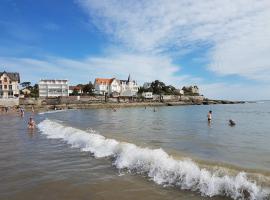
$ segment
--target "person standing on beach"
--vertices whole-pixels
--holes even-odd
[[[210,110],[207,115],[208,121],[209,122],[211,122],[212,118],[212,111]]]

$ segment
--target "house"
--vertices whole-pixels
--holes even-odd
[[[25,88],[21,90],[22,93],[27,96],[28,95],[32,92],[28,89],[26,88]]]
[[[5,72],[0,72],[0,97],[1,99],[14,98],[19,96],[19,89],[20,77],[19,73],[8,72],[4,71]]]
[[[68,90],[69,95],[74,94],[74,91],[77,91],[77,94],[80,94],[78,95],[82,94],[82,88],[78,86],[69,86],[69,92]]]
[[[199,95],[199,90],[198,86],[194,85],[195,86],[184,86],[182,89],[185,95]]]
[[[144,90],[145,89],[149,89],[151,87],[151,83],[149,82],[145,82],[143,85]]]
[[[143,98],[148,99],[153,99],[153,93],[151,92],[143,92],[142,95]]]
[[[106,94],[113,97],[123,96],[124,97],[129,97],[136,96],[139,88],[136,81],[132,81],[130,75],[129,75],[127,80],[119,80],[115,78],[108,79],[104,78],[96,78],[94,84],[95,90],[95,94],[101,95],[105,95]]]
[[[130,75],[129,75],[127,80],[120,80],[121,90],[120,96],[127,97],[129,97],[136,96],[138,92],[139,86],[138,88],[137,82],[131,79]]]
[[[119,96],[119,95],[121,91],[120,81],[114,78],[109,79],[103,78],[96,78],[94,83],[95,93],[95,94],[102,95],[109,94],[107,95],[114,96]]]
[[[68,80],[57,80],[51,79],[47,80],[43,79],[41,80],[40,80],[38,84],[39,88],[39,97],[54,97],[65,96],[69,96],[68,89],[69,89],[68,84]]]

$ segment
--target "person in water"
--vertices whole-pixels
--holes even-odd
[[[212,113],[211,109],[208,113],[207,118],[208,118],[208,122],[211,122],[212,118]]]
[[[20,115],[22,117],[24,117],[24,110],[21,106],[19,109]]]
[[[34,129],[36,125],[35,122],[32,117],[29,118],[28,127],[30,129]]]
[[[236,124],[231,118],[229,121],[229,125],[231,126],[235,126]]]

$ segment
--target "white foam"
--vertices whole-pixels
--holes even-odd
[[[68,111],[65,109],[63,110],[54,110],[43,112],[38,113],[39,115],[50,114],[55,113]]]
[[[242,172],[238,173],[236,176],[222,175],[216,170],[210,171],[199,167],[196,163],[191,160],[176,160],[161,149],[156,149],[142,148],[130,143],[119,142],[113,139],[107,139],[94,131],[88,132],[65,126],[59,123],[47,119],[38,124],[39,129],[49,138],[57,138],[62,139],[73,146],[79,148],[83,151],[90,151],[96,158],[109,157],[113,157],[113,165],[120,170],[124,169],[134,173],[146,175],[157,184],[168,186],[175,186],[180,188],[199,192],[204,196],[213,196],[220,195],[227,196],[234,199],[269,199],[269,188],[259,186],[256,182],[248,179],[246,173]]]

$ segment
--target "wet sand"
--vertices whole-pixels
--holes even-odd
[[[202,197],[195,193],[188,191],[180,191],[176,189],[172,188],[165,188],[144,180],[142,177],[132,177],[129,175],[124,175],[126,176],[116,177],[112,180],[107,180],[97,183],[79,184],[75,184],[71,182],[67,181],[50,182],[48,183],[32,187],[31,189],[20,192],[7,199],[14,200],[23,200],[27,199],[44,200],[50,199],[51,200],[56,200],[60,199],[71,200],[77,199],[84,200],[100,200],[104,199],[109,200],[136,200],[140,199],[155,200],[163,200],[186,199],[192,200],[211,199],[206,197]],[[224,198],[214,197],[216,198],[210,198],[213,200],[224,200]]]

